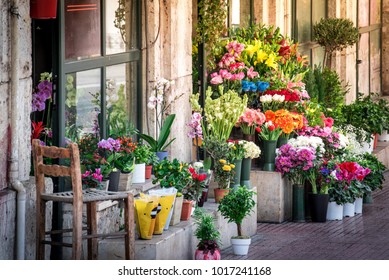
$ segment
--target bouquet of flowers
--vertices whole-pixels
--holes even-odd
[[[188,169],[190,173],[192,178],[192,182],[185,187],[184,187],[182,191],[185,199],[197,201],[200,198],[203,188],[205,188],[206,178],[207,178],[207,174],[198,172],[195,168],[190,166]]]
[[[215,181],[218,182],[218,187],[222,189],[228,189],[231,179],[233,178],[235,165],[231,163],[228,162],[227,159],[221,159],[215,162],[214,175],[215,173]]]
[[[202,125],[202,132],[204,137],[212,136],[221,141],[225,142],[229,137],[234,126],[238,120],[239,117],[247,106],[247,96],[245,96],[242,99],[236,91],[229,90],[224,93],[223,86],[219,86],[218,92],[214,92],[220,96],[214,99],[211,97],[214,93],[211,87],[207,88],[204,110],[204,117],[201,121]],[[195,95],[192,100],[191,98],[192,108],[199,108],[198,99],[198,95]]]
[[[229,153],[231,161],[236,160],[240,160],[244,158],[244,154],[245,152],[244,148],[244,144],[243,140],[227,140],[228,146],[230,150],[230,153]]]
[[[287,177],[293,184],[303,184],[308,175],[309,171],[316,166],[317,160],[316,149],[312,147],[308,146],[295,147],[288,144],[284,144],[286,145],[281,146],[277,153],[276,161],[275,165],[277,171],[281,172],[282,175]]]
[[[336,202],[338,204],[350,203],[354,202],[356,198],[360,196],[360,189],[364,188],[363,183],[364,178],[371,172],[369,168],[364,168],[356,162],[348,161],[337,163],[334,161],[331,161],[324,163],[320,169],[321,176],[323,181],[328,185],[328,192],[330,196],[330,201]]]
[[[260,156],[261,152],[260,148],[253,142],[251,141],[247,141],[243,140],[244,156],[244,158],[250,158],[252,159],[257,158]]]
[[[255,131],[256,127],[261,126],[265,121],[265,115],[259,110],[261,109],[254,109],[246,108],[242,115],[239,118],[236,124],[235,125],[236,127],[240,127],[243,133],[244,134],[251,135],[255,133]]]
[[[324,151],[324,144],[321,138],[315,137],[298,136],[297,138],[290,139],[288,143],[280,147],[276,159],[276,169],[289,178],[293,182],[300,185],[305,179],[309,180],[312,186],[312,193],[318,193],[317,184],[318,166],[320,165]],[[320,189],[321,194],[324,191]]]

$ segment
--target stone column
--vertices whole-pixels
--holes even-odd
[[[382,21],[382,75],[381,73],[382,81],[382,89],[383,95],[388,96],[389,96],[389,50],[388,46],[389,42],[389,0],[383,0]]]

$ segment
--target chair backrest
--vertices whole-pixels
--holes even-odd
[[[37,188],[37,192],[41,193],[45,191],[44,188],[44,176],[47,175],[55,177],[63,177],[67,176],[71,177],[72,186],[72,190],[75,197],[82,197],[82,184],[80,164],[80,159],[78,145],[75,143],[71,143],[65,148],[61,148],[54,146],[42,146],[37,138],[32,141],[33,157],[34,167],[34,171],[36,179]],[[42,158],[61,159],[70,159],[70,166],[67,166],[55,164],[45,164]]]

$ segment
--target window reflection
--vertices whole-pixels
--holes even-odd
[[[137,14],[136,0],[106,0],[106,54],[112,54],[124,52],[137,47],[138,43],[136,30]]]
[[[81,0],[65,0],[65,57],[66,61],[70,61],[83,59],[101,55],[100,40],[101,42],[100,27],[100,0],[87,0],[89,1]]]
[[[136,63],[128,63],[107,67],[106,94],[106,98],[107,118],[109,131],[108,134],[124,135],[131,122],[133,125],[136,118],[136,103],[137,99],[136,92],[136,84],[137,80],[136,69]]]
[[[100,68],[92,70],[68,74],[66,76],[66,83],[65,90],[66,94],[65,105],[65,136],[68,140],[75,141],[84,133],[99,133],[99,124],[100,102],[100,97],[101,89],[100,85],[101,73]]]

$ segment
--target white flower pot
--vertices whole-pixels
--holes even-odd
[[[361,196],[359,199],[358,197],[355,201],[355,211],[354,209],[355,214],[362,214],[363,204],[363,199]]]
[[[343,218],[343,205],[339,205],[335,202],[330,202],[328,203],[327,214],[327,220],[342,220]]]
[[[355,204],[353,203],[345,203],[343,206],[343,217],[353,217],[355,214]]]
[[[145,183],[145,163],[140,163],[142,164],[135,164],[135,167],[133,171],[132,183]]]
[[[374,136],[372,136],[371,140],[368,141],[370,142],[363,142],[362,145],[362,150],[363,152],[372,153],[374,148]]]
[[[231,242],[233,250],[233,253],[236,255],[247,255],[249,248],[250,243],[251,245],[251,238],[245,239],[231,238]]]
[[[378,135],[378,141],[381,142],[389,142],[389,134],[387,130],[386,130],[381,133],[383,134]]]

